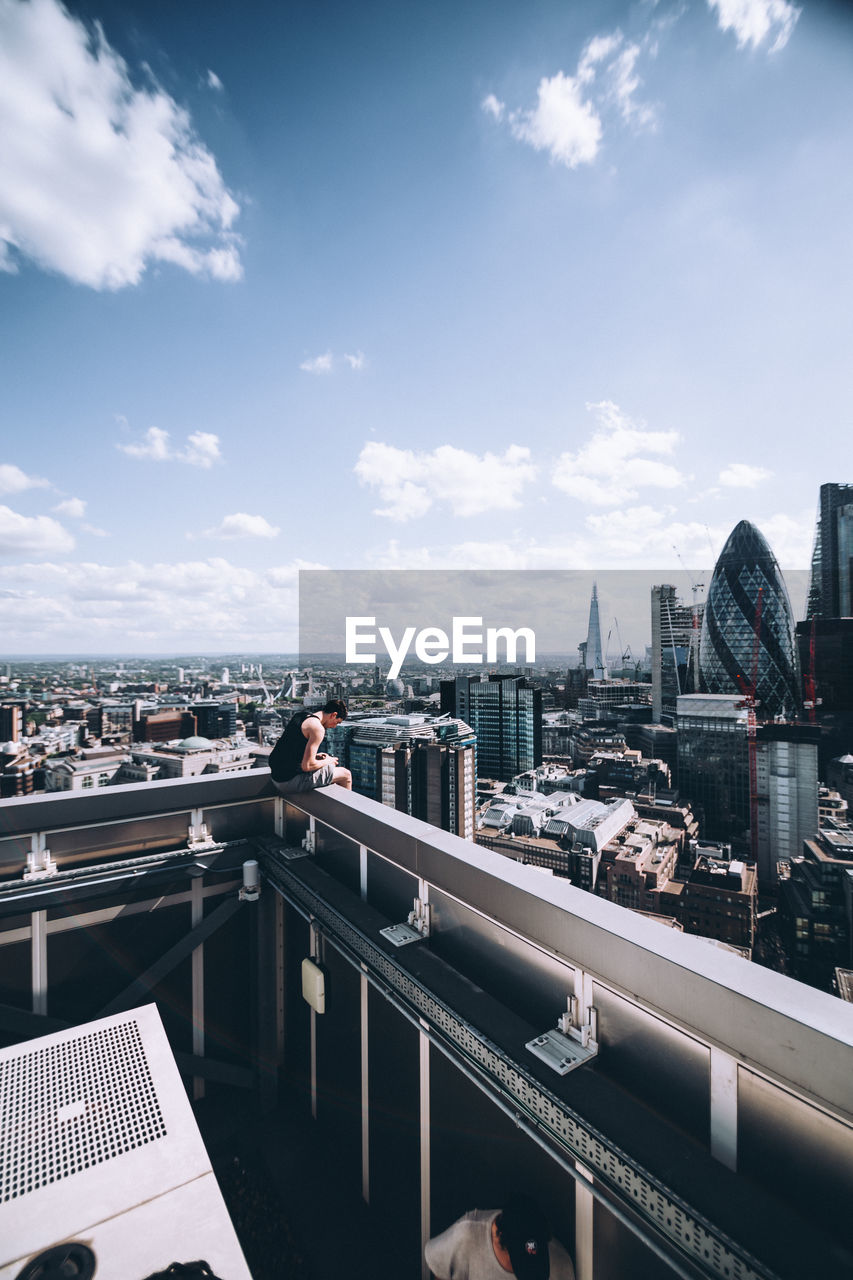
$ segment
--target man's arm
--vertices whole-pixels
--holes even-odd
[[[337,760],[322,752],[318,754],[317,749],[324,737],[324,727],[318,719],[312,717],[304,721],[302,729],[307,741],[301,764],[302,772],[313,772],[319,770],[332,759]]]

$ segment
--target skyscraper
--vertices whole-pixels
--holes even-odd
[[[757,726],[756,768],[758,836],[757,845],[759,882],[763,887],[777,884],[777,863],[788,862],[802,854],[804,841],[815,836],[818,828],[818,748],[819,732],[816,726],[801,724],[769,724]]]
[[[832,716],[849,736],[853,725],[853,616],[832,618],[814,617],[809,621],[796,623],[796,633],[800,662],[804,677],[810,675],[814,683],[817,702],[815,714],[818,721]]]
[[[707,598],[700,638],[700,668],[705,690],[715,694],[736,694],[751,684],[758,594],[762,588],[756,691],[759,718],[794,717],[799,706],[797,664],[792,613],[787,590],[773,553],[759,530],[745,519],[733,529],[716,563]]]
[[[442,681],[442,710],[450,710],[450,699],[455,699],[454,713],[473,727],[477,742],[477,773],[479,777],[506,781],[537,766],[542,760],[542,691],[529,685],[525,677],[508,677],[492,675],[487,682],[475,677],[461,677],[453,681]]]
[[[585,663],[587,670],[591,671],[595,679],[606,679],[608,674],[602,645],[597,590],[597,584],[593,583],[590,607],[588,629],[585,652]]]
[[[827,618],[848,617],[853,615],[853,484],[826,483],[820,486],[819,512],[816,528],[807,614],[808,618]]]
[[[422,715],[398,715],[349,723],[351,734],[347,747],[347,762],[353,774],[353,790],[465,838],[473,839],[476,792],[476,738],[470,727],[458,719],[428,719]]]
[[[732,842],[745,850],[750,820],[750,781],[748,757],[747,712],[742,697],[736,694],[691,694],[678,697],[677,710],[679,791],[691,804],[700,822],[700,833],[705,839]]]
[[[17,742],[21,735],[24,704],[9,702],[0,706],[0,742]]]
[[[674,585],[662,584],[651,589],[651,626],[652,642],[651,651],[653,722],[672,726],[675,722],[677,697],[681,694],[697,691],[699,651],[699,632],[704,605],[698,605],[694,608],[679,601]]]

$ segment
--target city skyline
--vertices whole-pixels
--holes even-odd
[[[820,483],[839,480],[851,408],[848,221],[853,91],[848,72],[853,26],[843,6],[765,0],[510,6],[275,6],[260,1],[202,23],[197,5],[0,0],[0,266],[6,366],[0,482],[0,582],[4,654],[296,652],[298,569],[645,569],[689,599],[689,574],[712,562],[741,518],[756,524],[785,572],[808,569]]]

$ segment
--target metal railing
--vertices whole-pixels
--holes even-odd
[[[595,1275],[602,1246],[594,1215],[611,1213],[680,1275],[803,1276],[818,1256],[825,1275],[849,1265],[843,1208],[853,1190],[853,1010],[841,1001],[596,898],[564,882],[335,787],[285,802],[274,794],[265,769],[229,778],[210,777],[8,801],[0,805],[0,877],[33,892],[88,866],[240,839],[256,842],[270,886],[341,956],[413,1026],[423,1044],[441,1053],[575,1180],[575,1249],[579,1280]],[[591,1064],[561,1077],[524,1049],[531,1037],[558,1027],[590,1033],[599,1053]],[[382,937],[381,928],[411,915],[425,939],[398,950]],[[430,1230],[429,1164],[421,1156],[421,1232]],[[421,1069],[421,1151],[430,1152],[429,1109]],[[45,926],[42,912],[33,910],[33,1005],[36,1009],[36,937]],[[362,1041],[369,1036],[366,1000],[362,997]],[[304,842],[310,857],[288,856]],[[362,1116],[366,1150],[371,1117]]]

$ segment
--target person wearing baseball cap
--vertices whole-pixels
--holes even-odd
[[[530,1197],[520,1194],[513,1197],[502,1210],[474,1210],[467,1213],[442,1233],[429,1241],[425,1248],[426,1261],[436,1280],[506,1280],[508,1274],[519,1280],[574,1280],[575,1274],[571,1259],[563,1247],[552,1238],[545,1215]]]

